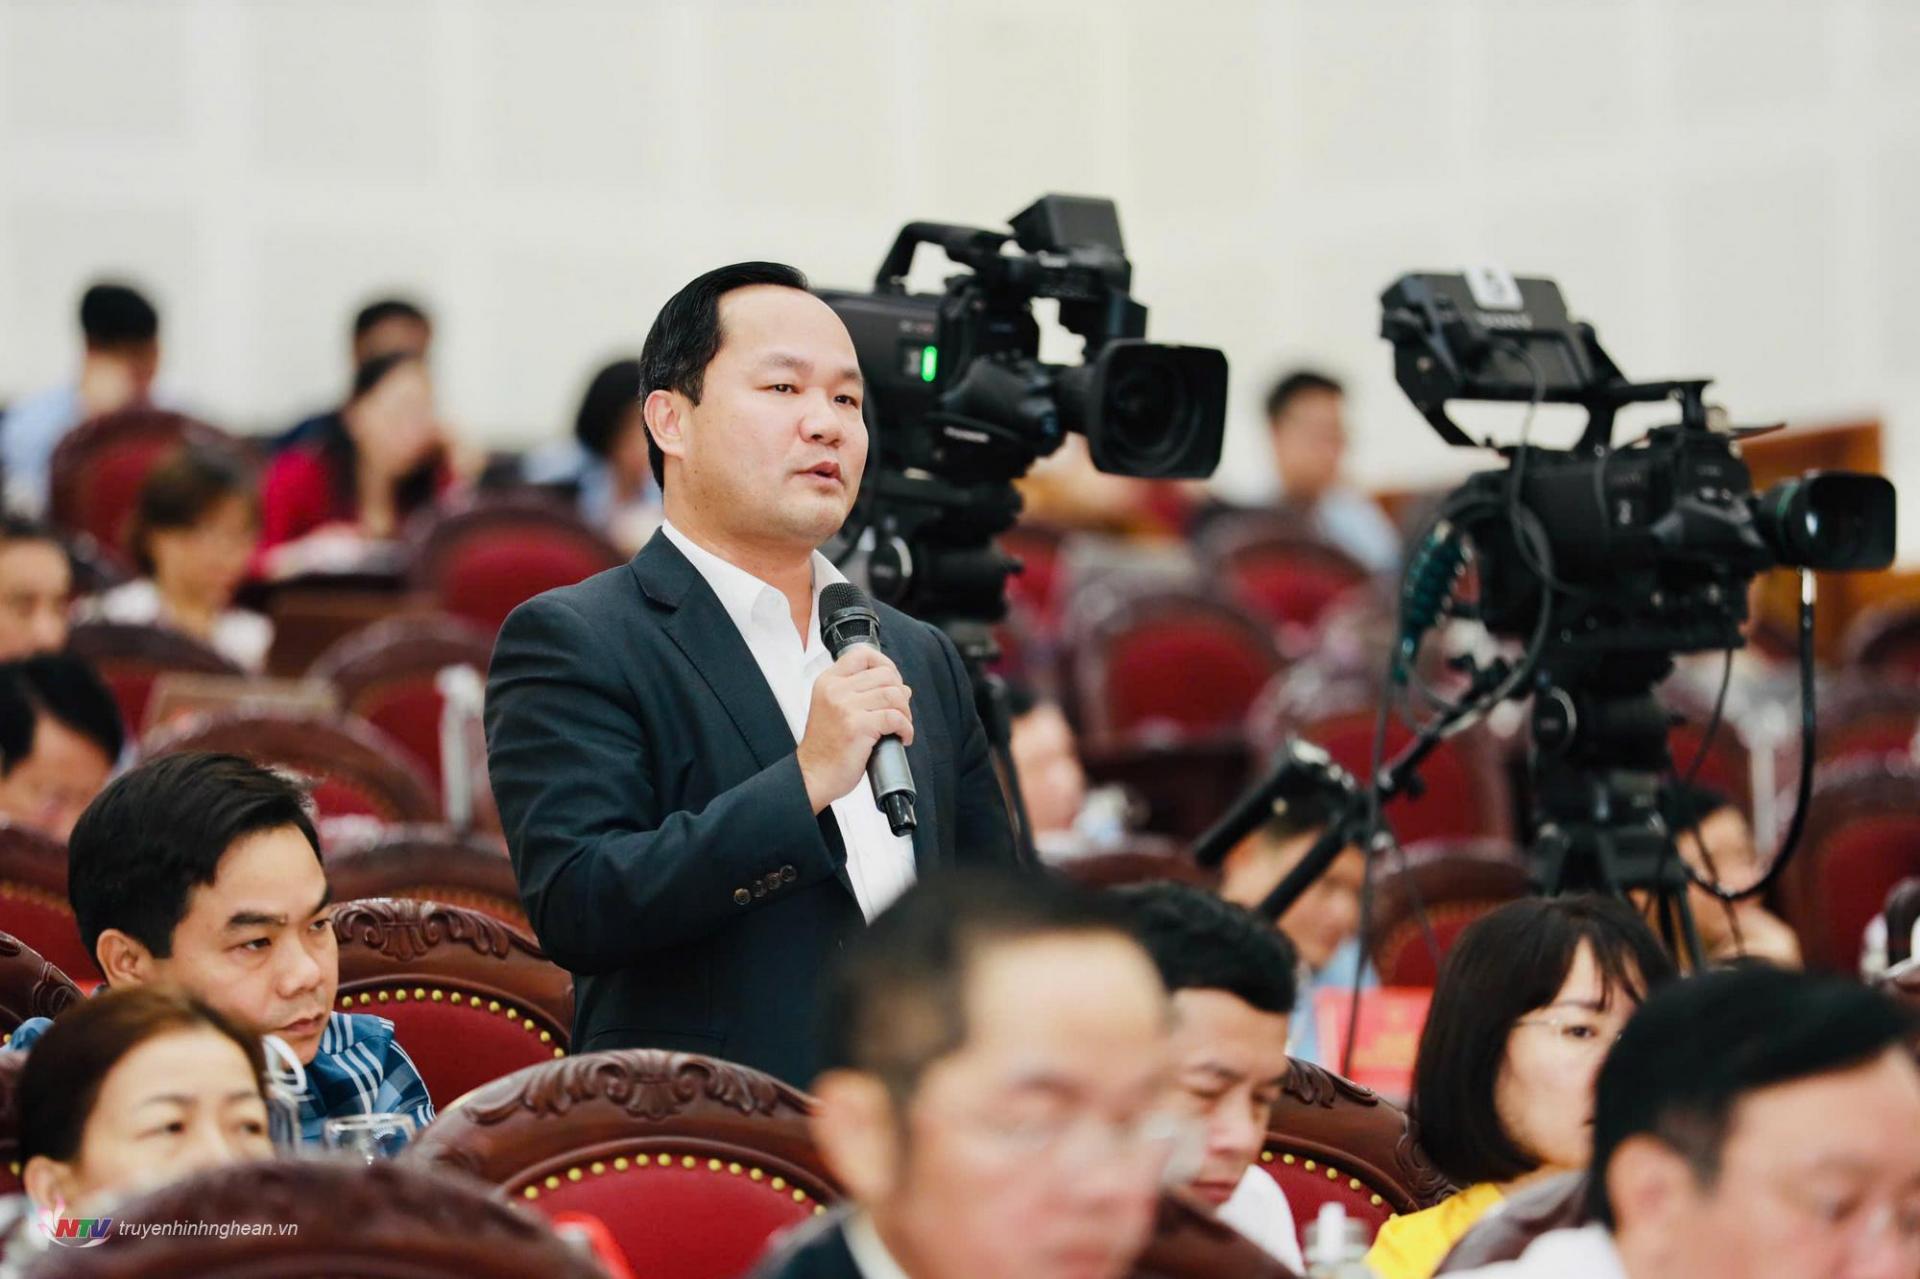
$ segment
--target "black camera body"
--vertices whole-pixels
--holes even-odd
[[[1012,233],[921,221],[903,227],[880,269],[872,292],[819,291],[850,329],[865,378],[873,460],[848,532],[850,539],[873,534],[868,581],[875,595],[928,620],[993,622],[1004,614],[1004,579],[1019,566],[990,544],[1017,519],[1021,503],[1010,483],[1077,431],[1086,437],[1095,466],[1110,473],[1151,478],[1206,477],[1218,463],[1225,422],[1226,362],[1219,350],[1146,342],[1146,308],[1134,298],[1115,205],[1107,199],[1049,194],[1011,219]],[[1044,364],[1032,304],[1040,298],[1057,301],[1061,325],[1085,340],[1082,364]],[[966,271],[949,278],[940,294],[909,294],[906,279],[918,247],[932,244]]]

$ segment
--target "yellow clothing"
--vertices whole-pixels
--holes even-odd
[[[1364,1261],[1383,1279],[1430,1279],[1454,1246],[1479,1220],[1503,1201],[1503,1194],[1495,1183],[1478,1183],[1428,1209],[1404,1216],[1393,1216],[1382,1225]]]

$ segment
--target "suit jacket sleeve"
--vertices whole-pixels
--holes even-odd
[[[736,891],[792,865],[798,888],[834,876],[842,856],[830,850],[806,794],[794,753],[716,796],[698,812],[674,809],[654,786],[672,771],[672,760],[653,757],[675,749],[674,742],[651,740],[640,722],[637,703],[585,618],[567,602],[542,596],[514,611],[500,633],[489,673],[486,713],[490,778],[530,920],[549,955],[572,972],[593,973],[631,966],[652,950],[694,941],[786,892],[737,904]]]
[[[1003,793],[983,724],[974,701],[971,681],[953,642],[940,628],[929,626],[944,658],[955,694],[954,724],[961,742],[955,760],[960,773],[955,790],[956,802],[954,856],[957,864],[1016,864],[1018,857]]]

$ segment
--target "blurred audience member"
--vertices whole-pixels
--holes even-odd
[[[762,1276],[940,1279],[1118,1279],[1150,1236],[1160,1185],[1185,1125],[1164,1109],[1168,1093],[1167,997],[1156,970],[1114,905],[1043,877],[977,871],[927,879],[848,940],[823,994],[822,1059],[813,1124],[820,1150],[848,1196],[848,1208],[823,1218],[763,1265]]]
[[[1296,957],[1292,946],[1260,918],[1197,887],[1163,881],[1116,890],[1171,994],[1175,1105],[1205,1131],[1200,1164],[1187,1185],[1239,1231],[1296,1272],[1306,1272],[1291,1208],[1279,1184],[1258,1167],[1276,1102],[1289,1077],[1288,1022],[1294,1006]]]
[[[1314,1004],[1320,991],[1352,992],[1357,974],[1363,990],[1378,986],[1378,977],[1371,964],[1365,964],[1359,935],[1360,904],[1367,873],[1364,852],[1349,845],[1277,920],[1277,926],[1290,939],[1300,959],[1299,1008],[1292,1020],[1291,1055],[1320,1065],[1337,1065],[1323,1059]],[[1258,908],[1318,840],[1327,819],[1324,807],[1303,800],[1276,814],[1266,826],[1240,842],[1222,863],[1221,897],[1251,909]]]
[[[68,616],[73,588],[72,566],[64,547],[48,527],[17,515],[0,514],[0,660],[10,660],[63,648],[68,634]]]
[[[1723,795],[1703,786],[1674,793],[1667,806],[1667,821],[1681,855],[1694,872],[1734,891],[1756,883],[1764,872],[1750,824],[1741,810]],[[1697,885],[1689,886],[1688,901],[1708,963],[1726,962],[1742,957],[1760,958],[1790,969],[1803,966],[1799,942],[1791,927],[1754,897],[1729,904]]]
[[[1340,383],[1324,373],[1303,369],[1285,375],[1267,396],[1266,414],[1279,489],[1278,505],[1283,513],[1300,518],[1309,528],[1377,573],[1396,568],[1400,554],[1399,538],[1387,516],[1373,500],[1343,483],[1342,468],[1348,440],[1344,417],[1344,392]]]
[[[1593,1112],[1592,1169],[1585,1192],[1593,1225],[1543,1234],[1517,1261],[1461,1273],[1496,1279],[1909,1279],[1920,1272],[1920,1075],[1911,1050],[1917,1027],[1911,1014],[1880,993],[1848,981],[1753,965],[1691,977],[1653,995],[1627,1025],[1599,1074]]]
[[[142,485],[128,546],[143,577],[111,590],[78,610],[80,619],[167,627],[202,641],[250,672],[261,671],[272,639],[272,624],[260,614],[232,608],[233,596],[246,575],[259,540],[259,512],[254,477],[245,464],[227,449],[190,445],[154,469]]]
[[[340,421],[274,458],[262,486],[262,555],[256,560],[266,576],[277,577],[304,571],[351,568],[374,543],[395,539],[406,517],[432,503],[447,479],[447,442],[435,412],[432,383],[424,362],[414,354],[395,353],[375,357],[360,367]]]
[[[1125,797],[1119,793],[1097,792],[1091,797],[1074,730],[1057,702],[1040,698],[1025,685],[1008,684],[1008,699],[1011,718],[1010,749],[1036,848],[1044,857],[1061,858],[1114,847],[1125,833]]]
[[[34,1206],[49,1218],[109,1216],[114,1203],[211,1167],[271,1156],[262,1046],[254,1028],[241,1025],[199,999],[171,988],[147,986],[109,991],[71,1006],[41,1034],[26,1062],[19,1084],[19,1156],[25,1188]]]
[[[369,361],[384,356],[404,354],[426,361],[430,354],[433,334],[431,319],[421,307],[406,299],[391,297],[371,301],[355,314],[350,333],[350,368],[356,372]],[[341,409],[333,408],[305,419],[283,433],[274,443],[275,452],[337,432],[342,426]]]
[[[49,495],[49,464],[56,446],[74,426],[148,399],[159,361],[159,318],[151,302],[136,289],[121,283],[97,283],[86,290],[79,310],[85,350],[77,380],[21,399],[0,420],[0,468],[4,468],[6,504],[33,515],[44,511]]]
[[[106,784],[125,744],[119,709],[110,691],[84,660],[65,653],[51,653],[0,664],[0,818],[31,827],[66,842],[82,812]]]
[[[1102,472],[1095,467],[1083,436],[1071,433],[1056,451],[1040,459],[1016,485],[1023,498],[1023,519],[1057,528],[1146,537],[1176,536],[1183,530],[1184,512],[1173,509],[1180,499],[1181,486]]]
[[[527,458],[522,477],[527,483],[565,490],[572,496],[581,517],[629,554],[638,551],[662,520],[660,488],[652,473],[642,411],[641,366],[637,359],[621,359],[602,367],[590,381],[576,415],[573,441],[536,452]]]
[[[1419,1047],[1411,1108],[1424,1148],[1438,1169],[1463,1190],[1434,1207],[1384,1223],[1366,1260],[1383,1279],[1428,1279],[1468,1229],[1523,1183],[1586,1167],[1591,1151],[1594,1080],[1604,1057],[1648,992],[1673,976],[1672,962],[1633,907],[1612,898],[1575,896],[1512,901],[1463,929],[1443,963]]]
[[[406,1113],[420,1129],[434,1117],[428,1092],[386,1018],[332,1011],[339,967],[329,888],[304,790],[286,778],[232,755],[183,753],[148,761],[113,782],[82,815],[69,840],[69,895],[83,941],[112,988],[175,984],[250,1027],[280,1039],[304,1066],[305,1086],[297,1101],[302,1140],[317,1144],[328,1117],[374,1112]],[[11,1047],[31,1047],[49,1023],[33,1018],[14,1031]]]

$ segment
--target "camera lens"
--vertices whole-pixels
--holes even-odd
[[[1895,523],[1895,495],[1893,485],[1884,476],[1831,471],[1790,479],[1774,486],[1758,497],[1754,507],[1758,527],[1778,561],[1783,565],[1837,570],[1886,568],[1893,560]]]
[[[1226,363],[1222,353],[1212,349],[1159,345],[1131,339],[1110,343],[1100,354],[1092,370],[1083,426],[1095,465],[1105,472],[1151,478],[1199,477],[1211,474],[1218,461],[1225,416]]]

